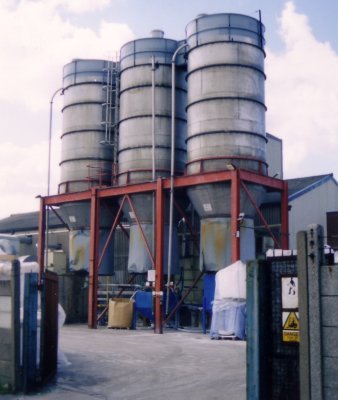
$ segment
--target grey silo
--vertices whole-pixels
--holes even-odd
[[[120,62],[120,110],[119,133],[118,166],[118,184],[138,183],[152,180],[153,175],[152,138],[152,58],[154,58],[155,67],[155,177],[170,177],[171,149],[171,65],[172,57],[180,42],[162,37],[164,32],[156,30],[151,33],[151,37],[140,39],[126,43],[121,49]],[[181,56],[177,68],[176,99],[176,120],[175,169],[177,174],[182,174],[185,168],[186,156],[186,113],[185,109],[186,101],[185,61]],[[128,269],[132,272],[144,272],[152,266],[149,257],[145,250],[135,218],[130,212],[125,213],[131,225],[130,232],[130,244]],[[152,194],[131,196],[149,245],[153,242],[153,227]],[[165,236],[168,236],[168,218],[166,214]],[[177,245],[173,244],[173,252],[177,253],[176,249]]]
[[[88,190],[90,186],[105,185],[111,185],[114,156],[114,150],[113,145],[107,145],[107,141],[110,137],[106,129],[113,130],[115,122],[115,95],[118,72],[118,64],[107,60],[85,59],[75,59],[63,67],[63,88],[64,106],[62,111],[63,115],[62,150],[60,166],[61,170],[61,177],[59,185],[59,193],[68,193]],[[88,270],[89,262],[89,253],[90,205],[87,201],[80,203],[68,203],[63,205],[59,211],[71,229],[69,242],[70,256],[70,268],[77,269],[83,268]],[[100,219],[100,242],[99,246],[101,252],[108,234],[107,229],[111,227],[113,213],[106,209],[102,209]],[[109,246],[107,254],[98,274],[109,275],[113,273],[112,261],[113,257],[113,247]]]
[[[103,60],[88,60],[76,59],[64,66],[63,75],[64,101],[63,114],[62,151],[60,164],[61,168],[61,177],[59,187],[59,193],[87,190],[89,186],[94,186],[100,183],[111,185],[111,181],[113,157],[113,150],[111,146],[106,146],[101,143],[105,141],[105,123],[107,119],[114,122],[114,111],[112,106],[107,117],[105,108],[108,73],[116,67],[115,63]],[[114,80],[110,87],[116,86]],[[113,107],[115,99],[113,97]]]
[[[225,170],[230,163],[236,168],[249,170],[257,173],[266,174],[266,146],[264,88],[265,77],[264,70],[264,25],[256,19],[248,16],[235,14],[200,15],[187,25],[186,31],[189,48],[188,58],[187,155],[187,174],[195,174],[200,172]],[[188,188],[188,195],[201,219],[201,263],[209,270],[217,270],[229,264],[231,256],[230,252],[231,232],[230,227],[231,201],[229,184],[215,184]],[[241,210],[245,215],[242,243],[242,254],[244,258],[252,256],[254,250],[253,221],[254,210],[246,196],[241,192]],[[264,189],[257,185],[250,185],[250,190],[259,205]],[[218,249],[216,242],[222,244]]]

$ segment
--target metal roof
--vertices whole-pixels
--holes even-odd
[[[334,178],[332,173],[328,174],[315,176],[291,179],[287,179],[288,185],[289,202],[311,191],[325,183],[331,180],[338,186],[337,182]]]
[[[30,231],[37,231],[38,227],[39,216],[39,212],[28,212],[30,213],[14,214],[4,219],[0,220],[0,233],[5,233],[12,234]],[[64,226],[54,213],[50,211],[49,216],[49,225],[50,229],[62,228]]]

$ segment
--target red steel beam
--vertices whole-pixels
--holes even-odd
[[[71,202],[86,201],[90,201],[91,199],[91,191],[85,191],[83,192],[68,193],[49,196],[44,198],[45,204],[50,206],[54,205],[58,205]]]
[[[156,183],[154,182],[143,182],[145,183],[133,184],[129,184],[125,186],[120,186],[100,189],[98,196],[101,198],[111,197],[118,196],[134,194],[140,193],[151,192],[156,190]]]
[[[120,206],[117,213],[110,231],[107,239],[105,243],[101,254],[98,262],[97,269],[97,274],[105,255],[110,241],[115,230],[117,225],[118,225],[120,216],[126,199],[126,196],[124,196]]]
[[[93,329],[97,329],[97,319],[96,315],[97,311],[97,301],[98,279],[97,267],[98,263],[99,241],[99,236],[100,204],[99,200],[97,196],[97,189],[93,188],[91,191],[91,203],[90,226],[90,258],[89,271],[88,304],[88,327]]]
[[[167,324],[170,321],[184,301],[195,287],[196,285],[204,274],[205,271],[201,271],[196,277],[195,279],[191,285],[185,292],[182,296],[178,303],[177,303],[168,316],[163,323],[163,325]]]
[[[163,280],[164,276],[163,267],[164,241],[163,237],[164,235],[164,193],[161,179],[158,179],[156,185],[156,251],[155,274],[155,317],[154,332],[158,334],[163,334],[163,311],[162,307],[163,293]]]
[[[231,180],[231,171],[218,171],[216,172],[207,172],[200,174],[177,177],[174,180],[174,188],[181,188],[203,184],[207,184],[227,181]],[[99,188],[97,194],[98,198],[106,198],[118,196],[122,196],[128,194],[133,194],[149,192],[156,190],[156,183],[152,182],[144,182],[144,183],[113,187],[103,188]],[[283,181],[281,180],[243,170],[239,170],[241,180],[262,185],[263,186],[280,191],[283,191]],[[92,199],[90,190],[82,192],[61,194],[47,197],[45,197],[45,205],[58,205],[70,202],[84,201]],[[163,189],[170,189],[170,179],[163,179]]]
[[[200,174],[185,176],[176,177],[174,180],[174,188],[182,188],[196,185],[213,183],[223,181],[229,181],[231,178],[231,171],[219,171],[217,172],[209,172]],[[170,189],[170,179],[164,179],[163,182],[163,189]]]
[[[232,236],[231,243],[231,259],[232,263],[236,262],[236,261],[240,260],[240,234],[238,222],[238,219],[240,211],[240,185],[239,172],[240,171],[236,170],[231,172],[231,232]]]
[[[285,180],[284,182],[284,186],[283,190],[281,194],[281,248],[286,250],[289,249],[289,215],[288,194],[288,184]]]
[[[141,233],[142,238],[148,254],[151,260],[153,268],[155,267],[155,262],[154,258],[152,254],[146,238],[139,219],[137,215],[136,210],[129,195],[126,195],[128,201],[131,209],[134,215]]]
[[[274,178],[263,175],[257,174],[256,173],[244,170],[239,170],[239,174],[241,181],[244,181],[257,184],[273,189],[280,191],[282,191],[284,186],[283,185],[284,181]]]
[[[129,239],[130,235],[126,228],[123,226],[123,223],[122,225],[120,221],[118,224],[121,229],[127,238]]]
[[[56,216],[60,221],[66,228],[69,232],[70,231],[70,227],[69,226],[58,213],[54,208],[54,207],[51,206],[51,209]]]
[[[263,224],[268,231],[274,242],[277,248],[280,248],[280,245],[277,239],[270,228],[267,222],[259,208],[256,203],[253,197],[247,187],[244,183],[245,182],[241,181],[241,184],[249,199],[256,211],[260,218],[263,223]]]
[[[38,254],[39,276],[39,285],[41,284],[43,272],[44,272],[45,260],[44,252],[45,248],[45,235],[46,221],[45,216],[46,218],[44,198],[42,196],[40,199],[40,210],[39,214],[38,231]]]

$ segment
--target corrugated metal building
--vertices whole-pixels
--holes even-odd
[[[337,250],[338,250],[337,244],[335,245],[337,239],[333,237],[334,229],[338,229],[333,222],[333,217],[338,215],[338,184],[332,174],[313,176],[288,180],[289,188],[289,203],[291,207],[290,214],[290,248],[296,248],[296,235],[298,231],[306,229],[309,224],[316,223],[323,226],[325,234],[324,243],[329,244]]]
[[[289,188],[289,237],[290,249],[297,249],[296,235],[298,231],[307,229],[308,225],[315,223],[323,226],[325,236],[324,243],[329,245],[338,251],[338,184],[332,174],[296,178],[287,180]],[[278,202],[278,195],[274,195],[267,194],[264,202],[261,207],[261,211],[275,235],[279,239],[280,217],[280,210]],[[256,228],[258,231],[258,252],[262,254],[269,248],[273,247],[273,243],[259,219],[256,216]]]

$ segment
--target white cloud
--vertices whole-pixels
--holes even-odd
[[[125,42],[133,39],[134,35],[126,24],[115,24],[102,20],[97,30],[84,26],[75,25],[66,18],[66,11],[79,12],[93,12],[109,5],[112,1],[104,0],[0,0],[0,52],[1,56],[0,71],[0,104],[1,122],[0,135],[1,139],[0,154],[0,217],[5,217],[12,213],[38,210],[39,204],[35,197],[39,194],[45,195],[47,182],[48,125],[49,105],[51,96],[57,88],[62,86],[62,67],[74,58],[112,58]],[[57,193],[57,186],[59,171],[58,163],[60,159],[59,152],[61,142],[59,138],[61,99],[57,97],[54,104],[53,146],[52,169],[52,193]]]
[[[46,195],[47,191],[47,184],[48,142],[43,141],[27,147],[7,142],[1,144],[0,194],[0,218],[6,217],[13,213],[34,211],[39,209],[39,200],[35,198],[38,195]],[[59,168],[52,167],[51,172],[51,193],[57,193],[57,183],[59,180]],[[56,137],[52,142],[52,160],[60,160],[60,141]]]
[[[59,5],[63,6],[66,10],[75,13],[83,13],[90,12],[103,9],[110,5],[113,2],[110,0],[53,0],[54,5]]]
[[[267,90],[266,103],[268,107],[267,118],[267,130],[283,139],[284,143],[284,155],[285,177],[291,177],[302,176],[333,172],[338,176],[338,165],[337,161],[338,147],[338,121],[337,117],[338,101],[338,55],[334,52],[329,43],[321,43],[314,37],[307,16],[297,13],[293,2],[287,2],[280,18],[280,35],[284,45],[284,51],[277,53],[267,50],[266,70],[268,79],[266,84]]]
[[[122,44],[134,37],[133,33],[126,24],[115,24],[102,20],[98,33],[89,27],[79,27],[62,18],[58,10],[58,5],[67,4],[72,7],[84,6],[83,10],[94,10],[94,5],[102,7],[109,2],[105,0],[97,1],[67,1],[62,0],[48,1],[36,0],[38,1],[20,0],[16,7],[10,2],[0,4],[0,52],[3,56],[0,66],[0,73],[1,85],[0,100],[4,100],[14,103],[19,107],[24,106],[34,111],[48,108],[49,99],[54,90],[62,85],[62,66],[75,58],[106,58],[116,54]]]

